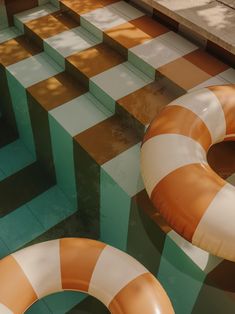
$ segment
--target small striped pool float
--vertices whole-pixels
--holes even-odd
[[[194,91],[176,99],[162,110],[160,114],[153,120],[146,132],[141,149],[141,170],[146,190],[154,205],[172,228],[178,233],[193,244],[215,255],[235,262],[235,188],[224,180],[212,170],[207,161],[207,153],[211,145],[226,140],[235,140],[235,85],[225,85],[223,86],[214,86]]]
[[[169,298],[160,284],[148,270],[133,258],[127,254],[106,244],[94,240],[73,238],[63,238],[65,239],[54,240],[34,245],[14,253],[6,257],[0,261],[0,314],[22,314],[35,302],[39,299],[52,293],[67,290],[82,291],[97,298],[107,306],[111,313],[120,314],[173,314],[174,312]]]

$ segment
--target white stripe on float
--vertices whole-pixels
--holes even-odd
[[[148,270],[133,258],[125,253],[115,248],[108,246],[106,246],[102,252],[98,260],[93,272],[88,292],[91,295],[99,299],[108,307],[110,303],[119,291],[127,285],[131,281],[136,278],[140,275],[148,272]]]
[[[60,263],[60,244],[59,240],[54,240],[34,245],[14,253],[12,255],[20,266],[31,284],[39,299],[46,295],[62,290],[61,278]]]
[[[183,135],[177,134],[162,134],[151,138],[144,143],[141,149],[141,169],[142,175],[147,192],[149,196],[150,196],[157,183],[166,176],[173,171],[183,166],[195,163],[202,163],[207,164],[206,153],[202,146],[196,141],[189,137]]]
[[[221,257],[235,261],[235,228],[234,224],[235,220],[235,187],[227,183],[217,194],[212,201],[201,219],[194,233],[192,240],[193,244],[201,247],[201,248]]]
[[[3,314],[15,314],[8,308],[4,305],[4,304],[0,303],[0,313]]]
[[[200,117],[206,125],[211,135],[212,141],[214,143],[223,140],[226,133],[226,122],[223,110],[221,105],[218,99],[213,92],[206,88],[191,92],[180,97],[175,100],[168,105],[169,106],[175,105],[179,105],[186,108],[190,110]]]

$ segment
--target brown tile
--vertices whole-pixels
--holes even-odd
[[[115,115],[79,134],[74,138],[88,153],[99,165],[101,165],[110,160],[122,152],[126,150],[139,142],[140,138],[136,134],[133,129],[128,128],[126,125],[123,125],[118,116]]]
[[[203,71],[195,65],[182,57],[163,66],[157,69],[158,72],[172,81],[180,87],[186,90],[188,90],[205,81],[209,79],[212,76],[207,73]]]
[[[157,20],[161,23],[167,26],[168,28],[177,32],[179,27],[179,23],[177,21],[161,12],[154,8],[153,11],[153,18]]]
[[[55,35],[59,33],[70,29],[77,26],[79,24],[72,19],[68,17],[65,13],[57,12],[56,13],[49,15],[44,16],[40,18],[30,21],[29,22],[25,24],[26,28],[27,28],[43,39],[48,38]]]
[[[124,62],[124,58],[119,54],[106,45],[104,44],[100,44],[95,46],[84,51],[80,52],[68,57],[67,61],[74,66],[77,70],[81,72],[88,78],[89,78],[111,68],[112,67],[121,63]]]
[[[40,48],[34,45],[24,36],[19,36],[18,38],[12,39],[1,44],[0,45],[0,64],[5,65],[3,66],[8,66],[15,63],[32,56],[42,51],[41,50]]]
[[[216,288],[224,291],[235,292],[235,284],[234,280],[235,272],[235,266],[234,262],[224,260],[215,268],[208,274],[206,278],[205,283],[216,287]]]
[[[235,158],[234,160],[235,152],[235,142],[229,141],[231,142],[223,142],[213,145],[208,152],[207,157],[208,162],[212,169],[218,173],[221,177],[225,179],[234,173],[235,173]]]
[[[32,86],[27,89],[28,93],[43,107],[48,111],[73,99],[81,95],[86,92],[86,88],[80,85],[75,81],[67,74],[64,72],[52,77],[51,77]]]
[[[161,86],[158,82],[154,82],[118,100],[117,104],[121,106],[126,110],[139,121],[144,125],[149,124],[153,119],[160,111],[162,108],[176,98],[176,94],[170,90],[166,88]]]
[[[235,67],[235,55],[227,50],[219,46],[215,43],[210,41],[211,40],[207,40],[207,45],[206,50],[210,53],[211,53],[223,61],[227,63],[233,67]]]
[[[69,9],[74,11],[79,15],[87,13],[91,11],[102,7],[118,1],[119,0],[84,0],[80,1],[68,0],[62,0],[61,3]]]
[[[11,25],[13,25],[13,15],[18,13],[35,7],[38,6],[38,0],[17,1],[14,0],[5,0],[5,4],[8,18],[10,26]]]
[[[154,207],[149,198],[147,194],[146,190],[143,190],[137,194],[134,198],[134,199],[138,205],[147,215],[148,216],[159,226],[164,233],[167,233],[171,231],[172,230],[170,226],[166,223],[165,219],[161,216],[158,210]]]
[[[153,38],[154,38],[165,33],[169,31],[169,29],[152,18],[151,18],[148,16],[142,16],[142,17],[132,20],[130,23],[138,28]]]
[[[106,35],[113,40],[117,42],[124,47],[128,49],[133,47],[146,41],[156,37],[168,31],[168,29],[152,19],[148,16],[144,16],[127,23],[125,23],[110,29],[105,32]]]
[[[205,72],[212,76],[214,76],[228,69],[228,65],[222,62],[218,59],[214,57],[210,54],[200,49],[198,49],[184,56],[184,58],[192,63]]]

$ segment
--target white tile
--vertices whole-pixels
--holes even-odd
[[[161,36],[161,40],[167,42],[178,50],[184,55],[189,53],[199,48],[198,47],[198,46],[190,42],[190,41],[179,35],[174,32],[171,31],[166,33]]]
[[[87,31],[82,27],[76,27],[74,29],[60,33],[45,40],[46,43],[51,47],[61,54],[63,57],[67,57],[73,54],[73,53],[81,51],[86,49],[99,43],[99,40],[90,33]]]
[[[56,7],[50,4],[44,4],[46,5],[39,6],[14,15],[15,26],[16,25],[21,31],[25,31],[24,30],[23,24],[32,20],[45,16],[54,12],[58,10]]]
[[[18,36],[22,34],[21,33],[18,29],[14,27],[9,27],[11,28],[6,28],[0,31],[0,43],[2,43],[8,40],[18,37]]]
[[[52,115],[63,128],[72,136],[74,136],[81,132],[98,123],[104,120],[112,114],[106,109],[89,93],[76,98],[71,101],[64,104],[50,111],[50,115]]]
[[[23,60],[7,67],[7,70],[26,88],[48,78],[57,74],[63,71],[55,62],[44,53],[41,53]]]
[[[170,43],[166,41],[162,40],[163,35],[162,35],[158,37],[145,42],[145,43],[138,45],[130,49],[131,52],[138,57],[144,61],[155,69],[156,69],[182,56],[182,53],[177,49]]]
[[[223,85],[228,84],[228,81],[224,80],[223,78],[218,75],[218,76],[213,77],[196,86],[189,90],[187,91],[190,92],[201,88],[210,87],[208,86]]]
[[[145,15],[142,12],[134,8],[123,1],[120,1],[120,2],[95,10],[92,11],[82,15],[83,20],[84,19],[101,30],[106,30],[116,26],[124,23],[128,21],[139,17]]]
[[[222,259],[215,256],[195,246],[183,238],[174,231],[173,230],[169,232],[167,236],[168,236],[179,246],[181,250],[183,250],[186,255],[206,274],[213,270],[216,266],[222,262]]]
[[[117,156],[111,160],[105,163],[102,167],[113,179],[127,194],[131,197],[135,195],[139,192],[144,189],[142,178],[140,172],[140,144],[137,144]]]
[[[222,72],[217,76],[220,77],[225,80],[229,82],[230,83],[231,83],[235,84],[235,70],[232,68],[227,69],[226,71]]]
[[[131,5],[124,1],[120,1],[110,5],[109,7],[114,8],[116,11],[125,16],[130,20],[132,20],[140,17],[146,14],[143,13],[143,12],[137,9]]]
[[[145,75],[128,62],[125,62],[106,71],[93,77],[91,80],[94,83],[108,95],[115,100],[117,100],[143,87],[148,84],[152,81],[149,77]]]

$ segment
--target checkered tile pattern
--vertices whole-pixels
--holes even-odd
[[[56,237],[84,235],[97,238],[129,252],[149,268],[160,280],[170,296],[177,313],[220,313],[222,303],[226,308],[226,314],[233,313],[234,303],[231,297],[235,291],[232,283],[225,286],[221,274],[228,276],[235,268],[229,263],[216,258],[186,242],[171,229],[160,216],[155,214],[146,194],[140,174],[139,159],[140,145],[145,128],[162,108],[172,100],[190,90],[209,85],[235,83],[235,70],[124,1],[112,0],[91,0],[81,1],[63,0],[58,3],[43,3],[38,7],[30,7],[28,11],[14,13],[15,26],[0,31],[0,57],[1,85],[6,87],[1,102],[1,111],[10,125],[18,130],[22,157],[18,163],[13,159],[12,171],[6,175],[0,164],[0,177],[3,189],[7,178],[16,178],[37,160],[52,180],[48,187],[43,183],[37,191],[6,208],[1,223],[0,242],[1,254],[4,255],[26,244]],[[209,154],[210,163],[220,174],[232,180],[230,176],[235,170],[232,160],[227,169],[223,168],[224,160],[234,153],[235,147],[227,143],[214,149]],[[58,313],[57,302],[48,300],[37,305],[41,313]],[[70,307],[76,304],[76,295],[70,294]],[[8,228],[12,228],[16,231],[8,238]],[[38,172],[34,171],[34,181],[38,180]],[[0,161],[4,156],[4,151],[0,150]],[[27,222],[28,227],[21,228]]]

